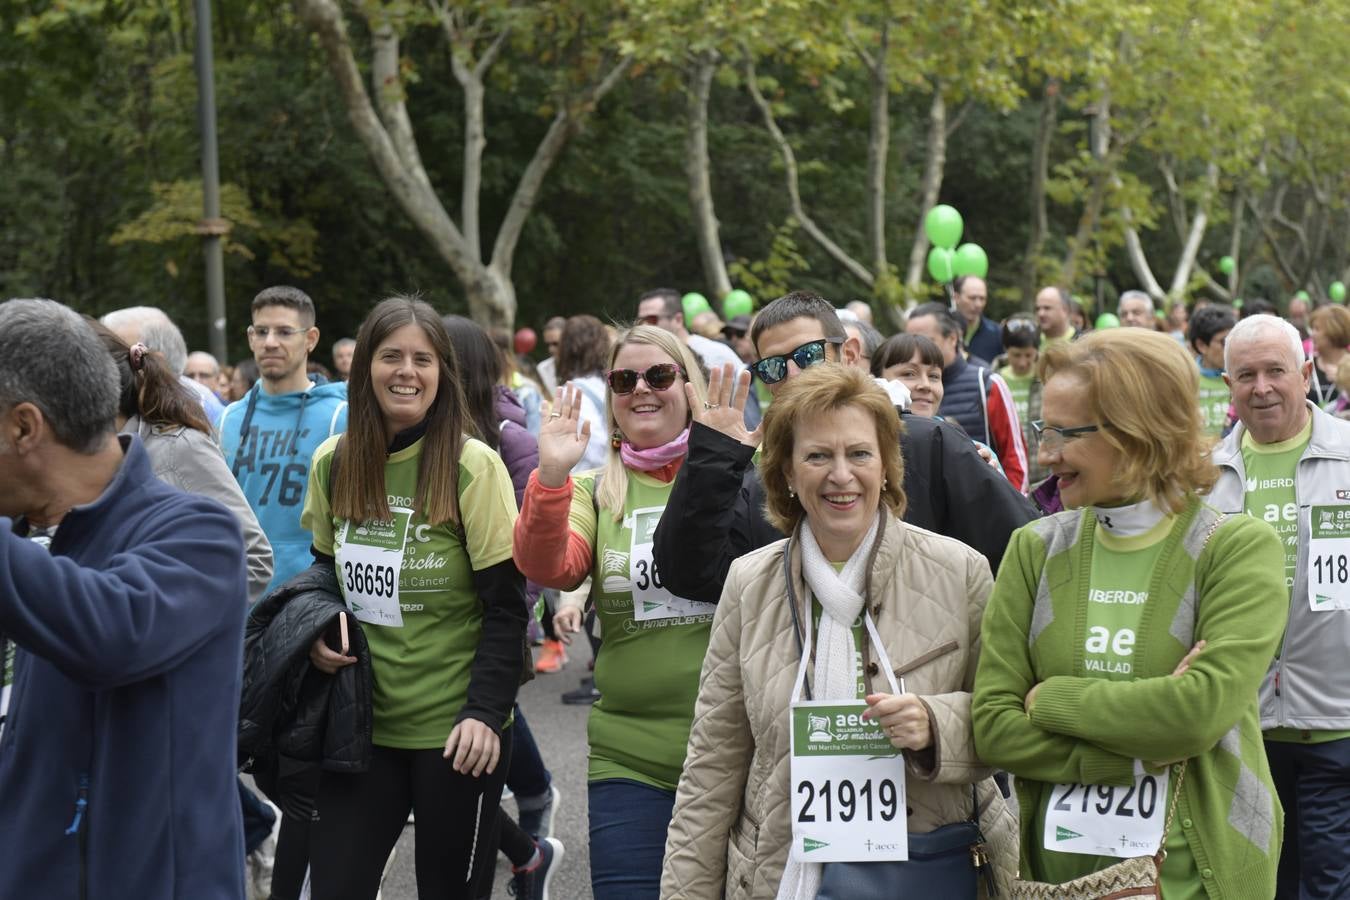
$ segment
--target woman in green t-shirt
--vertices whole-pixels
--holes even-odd
[[[526,619],[522,578],[511,560],[511,532],[516,513],[512,485],[500,457],[486,445],[470,437],[454,352],[438,314],[424,302],[396,296],[378,304],[360,328],[349,378],[349,431],[326,441],[315,452],[302,522],[313,534],[315,554],[333,564],[347,604],[366,636],[372,665],[373,750],[369,769],[359,774],[323,772],[310,844],[314,895],[329,900],[372,900],[378,892],[384,865],[412,810],[416,812],[418,894],[423,897],[479,897],[491,872],[496,850],[492,837],[510,750],[510,716],[521,674]],[[310,650],[315,668],[330,673],[357,660],[331,650],[322,638]]]
[[[665,591],[652,557],[652,537],[687,449],[691,404],[705,403],[707,389],[695,355],[668,331],[640,324],[619,337],[612,352],[607,377],[606,419],[612,436],[605,468],[573,477],[569,474],[586,448],[591,425],[579,415],[581,394],[567,386],[539,436],[540,465],[529,481],[514,537],[514,557],[524,575],[541,585],[570,590],[592,576],[592,597],[602,629],[603,647],[596,660],[595,684],[601,695],[590,714],[588,791],[592,891],[596,900],[656,899],[668,826],[683,762],[714,605],[688,601]],[[554,617],[555,628],[565,633],[579,628],[579,610],[563,609]]]
[[[1272,785],[1259,726],[1257,692],[1281,636],[1285,607],[1282,546],[1269,525],[1248,517],[1226,518],[1197,499],[1217,478],[1196,402],[1197,369],[1184,350],[1166,335],[1136,329],[1100,331],[1071,344],[1054,344],[1042,350],[1043,421],[1037,421],[1040,460],[1056,474],[1065,510],[1014,532],[985,615],[973,707],[975,741],[982,759],[1014,774],[1021,813],[1021,877],[1057,885],[1085,878],[1132,857],[1140,869],[1158,865],[1165,900],[1272,897],[1281,840],[1281,810]]]

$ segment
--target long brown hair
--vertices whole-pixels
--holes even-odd
[[[385,469],[388,445],[384,420],[371,380],[371,361],[376,350],[395,330],[410,324],[420,328],[438,355],[438,393],[427,413],[413,512],[433,525],[459,521],[458,484],[459,457],[467,424],[456,357],[438,313],[428,304],[414,297],[395,295],[380,302],[361,325],[356,341],[348,385],[349,414],[348,429],[340,441],[332,482],[331,506],[335,517],[359,522],[391,519],[385,484]]]
[[[190,428],[211,436],[212,430],[201,403],[179,380],[161,353],[146,350],[138,355],[138,365],[132,366],[131,347],[117,335],[94,318],[86,316],[86,321],[95,332],[111,355],[119,377],[119,414],[128,419],[134,416],[151,425]]]

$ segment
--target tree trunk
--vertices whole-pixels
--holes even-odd
[[[882,22],[880,34],[880,45],[869,68],[870,92],[871,98],[866,177],[868,212],[868,233],[873,271],[879,275],[888,269],[885,234],[886,220],[886,180],[890,133],[889,116],[889,85],[887,64],[889,36],[889,17]]]
[[[929,115],[929,128],[926,143],[924,171],[920,187],[921,196],[917,229],[911,249],[905,283],[907,291],[912,298],[920,295],[929,243],[924,225],[927,214],[937,202],[944,175],[947,132],[946,109],[941,82],[935,85]]]
[[[805,232],[832,258],[869,289],[873,288],[876,280],[872,273],[829,238],[805,210],[800,196],[797,165],[794,151],[778,125],[771,106],[759,89],[753,60],[747,60],[745,69],[747,87],[784,162],[785,177],[792,213]]]
[[[1039,259],[1048,229],[1046,190],[1050,146],[1056,129],[1060,86],[1058,79],[1051,78],[1046,82],[1032,155],[1030,199],[1031,213],[1031,227],[1024,259],[1022,285],[1023,307],[1030,310],[1040,285]]]
[[[473,46],[458,33],[450,6],[433,4],[450,47],[453,72],[465,94],[465,135],[461,209],[463,232],[434,191],[421,159],[408,115],[399,64],[398,36],[390,21],[371,14],[375,103],[364,86],[355,60],[342,11],[336,0],[293,0],[299,17],[315,33],[324,49],[352,125],[390,193],[463,285],[472,317],[484,326],[511,327],[517,307],[511,272],[514,253],[525,222],[536,203],[542,183],[570,137],[608,91],[615,86],[631,61],[626,57],[602,63],[599,76],[575,98],[565,98],[518,183],[496,237],[489,263],[482,259],[479,200],[482,156],[486,143],[483,112],[483,78],[500,53],[509,31],[499,32],[476,62],[470,58]]]
[[[721,301],[731,289],[721,245],[719,224],[716,215],[710,180],[710,163],[708,147],[708,105],[712,81],[717,67],[717,53],[707,50],[696,59],[690,71],[686,102],[685,162],[691,213],[701,262],[707,288],[715,299]]]

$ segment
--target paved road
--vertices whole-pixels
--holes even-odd
[[[559,702],[560,694],[575,687],[587,670],[589,651],[582,641],[575,641],[570,649],[572,659],[560,674],[540,675],[521,689],[520,702],[546,762],[563,797],[554,822],[554,835],[565,845],[565,856],[551,887],[551,900],[584,900],[591,897],[586,839],[586,723],[589,706],[566,706]],[[383,900],[417,900],[414,864],[415,825],[408,825],[398,843],[396,859],[384,883]],[[506,887],[510,880],[509,862],[499,854],[493,898],[509,898]],[[506,808],[514,813],[514,804],[507,800]]]

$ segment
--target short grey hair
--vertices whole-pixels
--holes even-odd
[[[209,363],[212,369],[213,374],[218,375],[220,371],[220,363],[213,355],[205,351],[194,351],[188,354],[187,360],[205,361]]]
[[[354,347],[356,343],[355,339],[348,337],[343,337],[334,342],[332,346],[332,351],[335,355],[338,350],[350,347]]]
[[[124,331],[134,329],[141,341],[151,350],[161,353],[174,374],[181,377],[186,367],[188,351],[182,333],[169,317],[159,308],[147,306],[137,306],[116,310],[106,314],[100,320],[106,327],[122,336]]]
[[[86,454],[98,451],[107,436],[114,433],[121,384],[113,359],[84,317],[62,304],[46,299],[11,299],[0,305],[0,409],[7,412],[19,403],[30,403],[38,408],[60,444],[76,452]]]
[[[1129,300],[1143,300],[1148,304],[1150,315],[1155,311],[1153,300],[1146,292],[1139,290],[1127,290],[1120,295],[1118,299],[1117,311],[1118,315],[1123,309],[1124,303]]]
[[[1231,358],[1234,345],[1249,342],[1265,335],[1277,334],[1288,342],[1296,364],[1302,366],[1306,359],[1302,339],[1298,331],[1292,324],[1276,316],[1264,314],[1256,314],[1240,320],[1229,332],[1225,342],[1224,353],[1225,372],[1231,368]]]
[[[886,338],[873,326],[859,319],[843,322],[846,331],[852,329],[857,331],[861,346],[862,356],[870,360]]]

